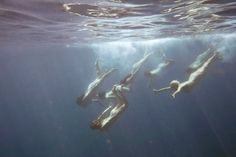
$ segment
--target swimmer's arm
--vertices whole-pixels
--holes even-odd
[[[92,101],[95,102],[99,102],[99,99],[95,98],[93,98]]]
[[[102,106],[106,106],[106,104],[102,101],[99,99],[92,99],[92,102],[95,102]]]
[[[99,63],[98,58],[95,62],[96,72],[97,76],[100,76],[102,73]]]
[[[104,106],[103,102],[99,99],[97,98],[95,98],[90,101],[95,102],[101,105],[102,106]]]
[[[172,95],[173,98],[175,98],[175,95],[180,92],[182,88],[180,86]]]
[[[102,103],[101,99],[97,98],[94,98],[90,101],[94,102],[98,102],[98,103],[102,104]]]
[[[101,74],[97,76],[97,80],[100,82],[102,82],[104,80],[112,73],[116,70],[118,69],[113,68],[108,71],[106,72],[101,72]]]
[[[156,95],[157,94],[159,93],[170,89],[170,87],[164,87],[166,88],[162,88],[157,90],[158,89],[153,89],[153,91]]]
[[[128,87],[124,87],[123,85],[122,90],[123,91],[130,92],[130,88]]]

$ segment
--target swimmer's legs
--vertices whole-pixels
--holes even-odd
[[[133,74],[137,73],[143,64],[149,57],[149,56],[153,54],[154,53],[145,53],[143,58],[134,64],[131,72]]]

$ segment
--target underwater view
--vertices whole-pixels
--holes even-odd
[[[236,157],[236,152],[236,5],[236,0],[62,0],[0,0],[0,153],[0,157]]]

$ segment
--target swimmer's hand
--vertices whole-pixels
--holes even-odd
[[[172,95],[173,98],[175,98],[175,95],[181,91],[181,88],[178,88]]]
[[[172,97],[175,98],[175,94],[176,93],[172,94]]]

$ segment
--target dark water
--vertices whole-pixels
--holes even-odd
[[[82,1],[30,0],[0,0],[0,7],[0,157],[101,157],[226,157],[236,157],[236,75],[235,70],[236,64],[235,1],[183,1],[179,0],[175,1],[145,1],[138,0]],[[134,62],[141,58],[145,50],[151,51],[155,53],[143,67],[135,80],[132,92],[126,94],[129,104],[128,108],[108,131],[102,132],[89,129],[89,123],[105,108],[96,104],[92,104],[87,108],[80,108],[75,101],[76,97],[84,92],[88,85],[95,77],[94,61],[100,59],[104,68],[116,67],[120,70],[109,78],[101,90],[109,89],[129,72]],[[167,85],[172,79],[187,80],[186,69],[196,56],[207,49],[209,45],[213,45],[224,58],[212,64],[206,74],[190,93],[180,93],[174,100],[168,92],[155,96],[147,86],[147,80],[143,74],[145,70],[154,68],[160,61],[158,51],[163,51],[166,56],[175,60],[175,65],[162,73],[155,81],[155,87],[160,88]]]

